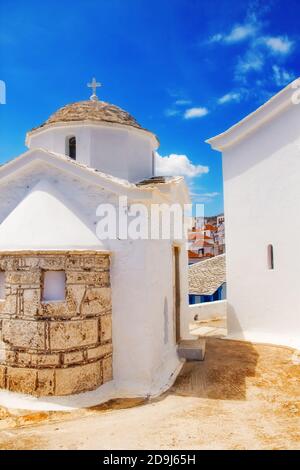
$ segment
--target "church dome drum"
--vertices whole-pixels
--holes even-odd
[[[40,148],[69,157],[79,162],[104,173],[124,179],[131,182],[137,182],[154,175],[154,159],[155,151],[159,145],[155,135],[141,126],[132,115],[115,105],[99,100],[96,94],[96,88],[101,85],[94,80],[88,86],[94,89],[90,100],[81,101],[66,105],[55,112],[43,123],[27,133],[26,145],[31,149]]]

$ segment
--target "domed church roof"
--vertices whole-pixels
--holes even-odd
[[[87,100],[69,104],[61,108],[53,114],[41,125],[32,130],[36,130],[52,124],[74,122],[78,121],[82,122],[86,121],[93,122],[100,122],[115,123],[134,127],[139,129],[143,129],[134,118],[129,113],[114,105],[101,101]]]
[[[144,128],[127,112],[115,105],[99,100],[95,90],[102,85],[93,78],[92,82],[86,85],[94,90],[89,100],[81,101],[66,105],[61,108],[54,113],[42,124],[34,128],[28,132],[28,136],[34,132],[58,124],[73,123],[80,122],[117,124],[132,127],[147,132],[154,136],[158,143],[158,138],[150,131]]]

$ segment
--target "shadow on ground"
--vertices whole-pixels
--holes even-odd
[[[25,412],[21,410],[0,410],[0,449],[205,449],[300,449],[300,363],[295,360],[295,353],[292,349],[268,345],[257,345],[246,342],[208,338],[207,343],[206,361],[186,363],[172,388],[157,399],[149,400],[145,398],[113,400],[93,408],[66,413],[58,412]]]
[[[201,362],[187,362],[184,366],[182,371],[171,390],[172,393],[182,395],[215,399],[222,400],[246,400],[246,378],[255,376],[256,367],[258,359],[258,353],[251,343],[239,342],[237,347],[237,342],[214,339],[207,338],[205,361]]]

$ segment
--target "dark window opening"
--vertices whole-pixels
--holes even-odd
[[[71,158],[75,160],[76,160],[76,137],[73,136],[73,137],[68,138],[67,149],[67,155]]]
[[[174,265],[174,299],[175,303],[174,307],[175,311],[175,333],[176,343],[178,344],[181,338],[180,337],[180,305],[181,301],[180,286],[180,248],[175,246],[173,249]]]
[[[152,152],[152,176],[155,176],[155,159],[156,157],[154,152]]]
[[[268,269],[273,270],[274,268],[274,258],[273,245],[269,244],[271,245],[268,245]]]

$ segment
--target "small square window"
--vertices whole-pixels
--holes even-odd
[[[5,272],[1,271],[0,272],[0,300],[4,300],[5,298]]]
[[[43,278],[43,296],[42,300],[47,302],[60,301],[65,301],[66,281],[66,276],[64,271],[45,271]]]

